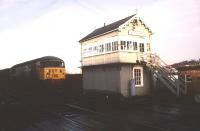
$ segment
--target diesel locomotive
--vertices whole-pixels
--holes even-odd
[[[44,56],[46,57],[39,58],[15,65],[10,68],[2,70],[0,70],[0,106],[2,102],[3,103],[22,103],[49,104],[61,102],[62,98],[63,95],[64,97],[64,91],[63,91],[65,86],[63,84],[65,81],[65,64],[63,60],[59,58],[52,56]]]
[[[36,59],[22,63],[15,65],[10,69],[10,74],[11,78],[16,79],[29,79],[27,78],[34,80],[60,80],[65,79],[65,65],[63,60],[59,58],[52,56],[48,56],[44,57]]]

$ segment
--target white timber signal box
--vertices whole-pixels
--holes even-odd
[[[150,71],[149,71],[144,62],[141,62],[142,58],[146,56],[151,53],[151,45],[150,41],[152,33],[150,29],[144,24],[142,20],[135,15],[130,16],[110,24],[104,26],[95,30],[83,38],[79,41],[81,45],[81,56],[83,79],[83,87],[85,91],[106,92],[119,94],[124,97],[137,96],[147,95],[150,93],[151,77]]]

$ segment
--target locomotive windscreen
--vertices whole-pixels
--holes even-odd
[[[41,68],[46,67],[64,67],[64,62],[58,61],[45,61],[40,63],[40,67],[43,67]]]

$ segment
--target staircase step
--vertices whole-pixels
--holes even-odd
[[[150,54],[153,56],[150,56],[151,60],[147,60],[146,63],[147,61],[147,66],[152,72],[152,73],[156,74],[159,80],[162,81],[163,84],[174,94],[178,96],[181,95],[186,95],[186,90],[187,88],[183,81],[180,80],[175,77],[174,74],[176,74],[175,69],[174,69],[170,66],[168,66],[162,59],[161,60],[159,56]]]

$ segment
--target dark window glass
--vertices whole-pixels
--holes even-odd
[[[131,42],[127,41],[127,50],[129,50],[129,45],[130,43]]]
[[[144,43],[140,43],[139,47],[140,45],[140,52],[144,52]]]
[[[121,41],[121,50],[125,50],[126,48],[126,41]]]
[[[137,42],[133,42],[133,50],[137,50]]]
[[[40,65],[42,67],[64,67],[64,63],[59,61],[43,61],[45,62],[41,62]]]

